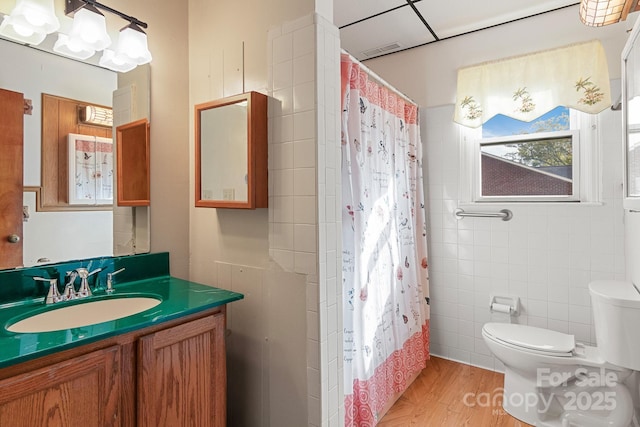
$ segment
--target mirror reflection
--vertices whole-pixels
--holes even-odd
[[[41,196],[43,162],[50,161],[42,154],[42,134],[43,94],[51,94],[70,99],[81,100],[99,105],[112,106],[112,92],[117,88],[117,75],[113,72],[53,55],[0,39],[0,47],[3,57],[13,60],[0,62],[0,78],[2,88],[23,93],[25,99],[31,100],[33,109],[30,115],[24,115],[23,145],[24,149],[23,184],[29,191],[25,191],[23,204],[27,208],[23,225],[23,265],[27,266],[45,262],[53,262],[78,258],[107,255],[113,254],[113,243],[112,230],[113,216],[110,208],[92,211],[72,211],[63,209],[47,212],[37,212],[36,199]],[[54,163],[51,174],[67,177],[67,171],[58,169]],[[65,191],[69,181],[61,179],[59,183]],[[65,146],[65,156],[68,151]]]
[[[92,105],[84,101],[66,98],[43,93],[41,101],[41,122],[42,126],[40,150],[41,158],[40,200],[36,210],[41,211],[76,210],[88,210],[89,206],[106,205],[97,208],[103,210],[110,210],[113,198],[113,159],[112,122],[105,125],[88,122],[80,113],[90,107],[111,111],[110,107]],[[32,165],[25,164],[25,169]]]
[[[24,187],[23,200],[18,200],[24,213],[20,231],[22,247],[22,264],[4,265],[0,268],[8,268],[100,256],[123,255],[148,251],[148,233],[143,236],[147,240],[135,243],[137,222],[133,220],[135,208],[117,208],[116,216],[111,205],[96,205],[91,208],[70,206],[68,200],[69,185],[67,160],[64,170],[56,162],[44,156],[42,145],[42,118],[44,110],[49,114],[58,114],[43,105],[43,94],[50,94],[99,106],[113,107],[114,99],[119,103],[118,112],[114,112],[121,124],[148,115],[149,69],[136,70],[137,90],[130,78],[102,68],[69,59],[0,39],[0,53],[11,61],[0,61],[0,88],[20,93],[33,104],[31,114],[24,115],[22,180]],[[66,193],[67,201],[47,210],[41,210],[45,172],[56,176],[58,191]],[[64,138],[65,149],[60,151],[60,155],[68,156],[68,138]],[[144,208],[144,217],[137,223],[148,224],[148,209]],[[6,200],[3,196],[0,209],[5,209]],[[4,239],[5,230],[1,230]]]

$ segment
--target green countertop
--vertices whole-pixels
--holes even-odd
[[[108,295],[102,290],[95,291],[93,296],[85,299],[58,303],[45,306],[42,299],[25,302],[16,302],[0,305],[0,368],[12,365],[67,349],[147,327],[229,303],[243,298],[242,294],[187,281],[169,276],[161,276],[141,280],[116,284],[114,294]],[[131,297],[142,295],[154,296],[163,300],[160,304],[143,312],[115,320],[66,330],[37,333],[14,333],[7,331],[6,327],[21,318],[40,312],[59,308],[69,304],[79,304],[97,299]]]

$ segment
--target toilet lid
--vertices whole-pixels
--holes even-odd
[[[487,334],[496,339],[515,346],[547,353],[560,355],[570,353],[575,349],[575,340],[573,335],[566,334],[555,331],[525,325],[500,323],[486,323],[483,328]]]

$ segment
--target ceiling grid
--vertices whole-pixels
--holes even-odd
[[[497,0],[482,2],[475,0],[455,0],[455,5],[449,4],[443,8],[441,2],[425,0],[365,0],[339,1],[334,2],[334,22],[340,30],[343,48],[359,60],[371,59],[488,29],[571,7],[576,7],[576,15],[580,3],[575,0],[512,0],[508,2]],[[450,12],[453,10],[465,10],[464,14]]]

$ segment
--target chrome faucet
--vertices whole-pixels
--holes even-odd
[[[78,299],[86,297],[93,295],[91,289],[88,283],[88,277],[103,270],[100,268],[96,269],[90,272],[85,268],[77,268],[75,271],[81,280],[81,284],[79,289],[76,295]]]
[[[75,290],[74,285],[75,280],[78,275],[76,271],[67,272],[68,281],[65,286],[63,294],[60,301],[66,301],[76,299],[77,297]]]
[[[45,304],[51,304],[60,302],[73,300],[79,298],[84,298],[92,295],[90,287],[88,283],[88,278],[92,275],[102,270],[102,268],[99,268],[90,272],[85,268],[76,268],[78,269],[66,273],[67,282],[66,283],[62,294],[59,293],[57,279],[49,279],[41,277],[33,277],[33,280],[49,282],[49,290],[46,298],[45,299]],[[75,281],[77,277],[81,277],[81,284],[79,290],[75,292]]]
[[[113,287],[113,283],[114,281],[113,276],[114,276],[121,272],[125,270],[124,266],[123,268],[120,269],[111,273],[107,273],[107,285],[106,292],[110,294],[114,292],[115,290]]]
[[[53,278],[54,279],[50,279],[39,277],[32,278],[36,281],[40,281],[49,282],[49,288],[47,296],[45,299],[45,304],[51,304],[56,303],[62,301],[62,297],[59,292],[57,285],[57,279]]]

